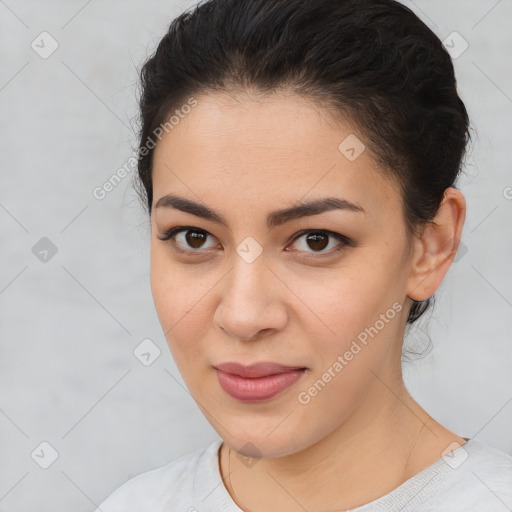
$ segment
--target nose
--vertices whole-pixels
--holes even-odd
[[[233,338],[245,341],[249,341],[282,330],[288,321],[288,313],[284,301],[284,293],[287,289],[268,267],[264,258],[260,256],[253,263],[248,263],[241,258],[236,257],[233,268],[227,275],[220,285],[220,299],[214,315],[214,322],[216,326]]]

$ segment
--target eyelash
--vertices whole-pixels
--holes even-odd
[[[302,230],[295,234],[290,243],[293,243],[303,236],[311,233],[327,235],[336,239],[341,243],[333,249],[326,252],[318,252],[306,253],[314,256],[315,257],[330,256],[339,252],[348,246],[352,246],[353,244],[352,240],[345,236],[329,230],[319,229],[310,229],[306,230]],[[203,250],[199,249],[195,250],[189,250],[181,248],[177,245],[174,237],[181,232],[193,231],[213,236],[208,231],[191,226],[176,226],[164,232],[163,236],[158,236],[159,240],[171,243],[177,251],[195,256],[199,256],[210,248]]]

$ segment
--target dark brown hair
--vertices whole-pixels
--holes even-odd
[[[151,216],[152,200],[152,165],[153,149],[148,150],[147,142],[156,128],[191,96],[203,93],[249,89],[265,95],[285,90],[319,101],[333,115],[352,120],[365,136],[370,150],[389,177],[395,180],[400,189],[408,234],[417,234],[437,213],[446,188],[455,185],[470,136],[468,114],[457,92],[452,61],[439,38],[408,8],[393,0],[209,0],[197,5],[173,20],[153,55],[144,63],[141,72],[139,159],[136,189]],[[432,299],[412,303],[407,322],[411,324],[429,308]]]

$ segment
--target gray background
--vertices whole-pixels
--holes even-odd
[[[94,188],[102,185],[132,154],[137,126],[136,83],[139,66],[164,33],[171,19],[193,2],[164,1],[0,0],[0,110],[1,114],[0,265],[0,511],[90,511],[126,479],[209,444],[218,437],[187,392],[170,355],[154,309],[149,284],[149,226],[128,177],[101,201],[92,197]],[[407,346],[424,347],[430,335],[434,349],[423,359],[404,364],[406,384],[415,398],[431,415],[461,436],[476,437],[512,455],[512,257],[512,176],[510,163],[512,98],[511,34],[512,0],[417,1],[406,2],[443,40],[455,30],[470,44],[466,51],[454,60],[461,95],[466,104],[476,132],[460,186],[467,199],[468,211],[461,251],[437,294],[436,310],[408,337]],[[149,337],[162,353],[151,365],[145,366],[132,354],[136,346]],[[50,43],[37,36],[45,30],[58,42],[58,49],[45,60],[30,46],[33,40],[47,51]],[[40,442],[47,441],[59,456],[46,470],[41,467],[52,453]],[[45,256],[40,245],[46,236],[58,250]]]

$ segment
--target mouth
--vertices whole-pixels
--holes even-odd
[[[290,388],[303,376],[307,369],[306,367],[294,366],[288,366],[276,363],[268,362],[262,362],[247,366],[237,363],[224,363],[213,366],[216,371],[219,383],[221,387],[229,396],[243,402],[259,402],[268,400]]]

